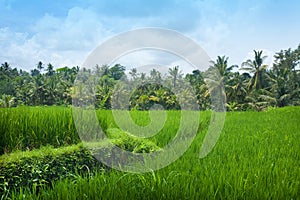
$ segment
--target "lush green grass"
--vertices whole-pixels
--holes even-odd
[[[280,109],[274,109],[263,112],[241,112],[227,113],[225,125],[218,143],[210,154],[203,159],[199,159],[199,150],[208,126],[209,112],[201,113],[201,125],[199,133],[186,153],[179,159],[167,167],[151,173],[139,174],[126,173],[113,170],[109,172],[99,173],[93,176],[79,176],[54,182],[52,188],[44,188],[37,193],[26,187],[21,188],[21,193],[12,194],[14,198],[43,199],[300,199],[300,193],[300,107],[288,107]],[[157,136],[150,139],[163,148],[176,133],[178,127],[177,123],[180,118],[180,112],[170,111],[165,126]],[[97,113],[100,120],[107,128],[116,127],[111,114],[107,111]],[[138,112],[133,114],[141,125],[147,114]]]
[[[71,108],[57,107],[18,107],[16,108],[4,108],[0,109],[0,137],[1,135],[0,144],[0,154],[17,150],[31,150],[46,145],[51,145],[55,147],[78,143],[80,141],[73,122]]]
[[[81,133],[80,137],[79,137],[74,123],[72,109],[65,107],[54,107],[28,107],[6,108],[0,108],[0,155],[4,153],[8,153],[19,150],[32,150],[47,145],[55,147],[65,146],[73,144],[77,144],[87,136]],[[180,111],[168,111],[166,121],[163,127],[158,134],[149,138],[159,146],[164,146],[176,135],[180,121]],[[96,114],[102,129],[105,133],[108,128],[118,128],[115,122],[113,114],[110,110],[97,110]],[[132,111],[130,114],[134,122],[142,126],[146,126],[150,121],[149,114],[147,111],[143,112],[139,111]],[[87,120],[87,127],[82,127],[86,133],[91,132],[92,126],[89,126],[89,118],[91,111],[87,110],[81,117],[82,121]],[[208,112],[204,112],[201,121],[202,125],[206,124],[207,126],[210,114]]]

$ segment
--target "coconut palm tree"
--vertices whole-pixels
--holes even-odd
[[[1,64],[0,68],[0,72],[6,73],[11,70],[10,66],[7,62],[3,62],[5,63]]]
[[[55,72],[54,67],[50,62],[47,66],[46,72],[47,70],[46,75],[51,76],[53,76]]]
[[[137,69],[136,68],[132,68],[129,73],[131,76],[134,81],[137,77]]]
[[[13,106],[15,101],[15,98],[13,96],[9,95],[3,94],[1,99],[0,100],[0,107],[9,108]]]
[[[150,80],[154,82],[155,83],[159,83],[159,85],[162,81],[161,73],[157,70],[156,69],[152,69],[150,72]]]
[[[266,73],[267,80],[271,83],[268,89],[271,93],[270,98],[272,97],[275,102],[277,106],[281,107],[289,105],[299,105],[300,97],[299,95],[300,91],[299,79],[300,77],[297,69],[296,68],[300,60],[299,54],[297,50],[293,51],[290,49],[276,53],[275,58],[276,59],[272,69]]]
[[[214,103],[219,105],[220,106],[225,105],[226,99],[226,95],[225,90],[226,92],[226,87],[228,87],[228,83],[232,74],[232,69],[237,66],[233,66],[235,65],[229,67],[228,64],[228,57],[222,56],[218,56],[216,60],[216,63],[215,61],[211,61],[211,65],[209,69],[207,71],[205,77],[205,81],[208,87],[208,91],[205,95],[205,96],[209,95],[207,93],[210,93],[211,101],[216,101],[219,103]],[[223,108],[220,107],[221,111]]]
[[[40,60],[37,65],[37,69],[40,71],[44,68],[43,65],[43,64]]]
[[[172,86],[175,88],[177,84],[178,79],[182,78],[182,71],[179,71],[179,66],[176,66],[172,68],[169,68],[169,72],[168,70],[171,80],[172,78]]]
[[[238,104],[240,104],[244,102],[246,95],[247,97],[248,91],[246,85],[247,85],[246,81],[249,81],[242,76],[239,72],[234,72],[236,73],[233,73],[232,77],[228,82],[228,86],[227,84],[226,90],[228,101],[228,103],[232,102],[236,103],[234,105],[238,106]]]
[[[246,61],[242,63],[242,67],[241,70],[245,70],[253,74],[253,75],[249,82],[248,86],[249,88],[258,90],[263,88],[264,80],[263,81],[264,75],[264,74],[266,71],[267,65],[263,65],[264,60],[268,57],[266,56],[262,56],[263,51],[258,51],[254,50],[255,55],[254,56],[254,60],[249,59]]]

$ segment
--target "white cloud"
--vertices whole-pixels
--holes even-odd
[[[68,65],[68,66],[81,65],[88,54],[95,47],[106,37],[111,34],[110,32],[103,27],[97,15],[91,11],[76,7],[69,10],[67,17],[64,19],[57,18],[46,13],[43,18],[39,19],[31,28],[33,33],[30,37],[28,33],[17,33],[12,31],[8,28],[4,28],[0,29],[0,48],[6,50],[1,53],[0,60],[3,62],[7,61],[14,67],[21,67],[28,70],[36,66],[36,63],[40,60],[46,64],[50,62],[57,67]]]
[[[70,9],[66,18],[64,19],[59,19],[54,17],[47,14],[41,19],[37,23],[33,28],[37,34],[33,38],[40,44],[45,45],[49,49],[54,49],[59,51],[63,51],[67,50],[76,51],[89,50],[97,45],[103,38],[108,36],[111,33],[105,29],[101,23],[100,18],[97,14],[92,11],[85,9],[75,7]]]
[[[23,62],[27,63],[28,62],[28,58],[32,58],[32,56],[36,53],[35,50],[36,45],[35,45],[30,41],[28,41],[28,34],[24,33],[17,33],[12,31],[8,28],[1,28],[0,31],[0,48],[2,51],[0,55],[0,58],[2,62],[8,62],[13,65],[18,65]]]
[[[289,40],[294,42],[293,37],[284,38],[283,40],[273,42],[277,36],[272,29],[261,30],[264,19],[258,14],[264,12],[264,3],[252,2],[238,1],[231,5],[226,2],[220,0],[182,1],[166,1],[159,3],[152,1],[147,2],[146,6],[138,1],[130,1],[131,3],[124,5],[116,1],[98,1],[91,0],[73,4],[77,4],[82,7],[74,7],[65,12],[70,7],[66,7],[62,15],[55,15],[56,11],[46,14],[32,23],[31,21],[25,24],[31,24],[30,28],[26,27],[14,28],[20,24],[15,24],[6,28],[0,28],[0,48],[4,49],[0,55],[0,62],[7,62],[11,63],[13,67],[21,67],[27,69],[32,69],[40,59],[45,64],[50,62],[57,67],[66,65],[70,66],[82,64],[91,51],[108,38],[113,36],[118,33],[136,28],[149,27],[160,27],[173,29],[179,31],[188,36],[200,44],[213,61],[219,55],[229,56],[229,63],[241,65],[243,60],[252,49],[261,48],[277,50],[284,44],[289,45],[286,41]],[[151,55],[143,55],[135,58],[139,62],[151,62]],[[265,63],[270,64],[273,58],[272,51],[265,51],[269,56]],[[0,4],[10,7],[10,0],[0,0]],[[20,30],[25,32],[14,32]],[[260,28],[255,25],[260,24]]]
[[[230,37],[230,29],[227,23],[225,22],[218,22],[215,24],[208,25],[202,26],[200,25],[191,35],[192,38],[196,38],[199,43],[202,47],[207,53],[211,59],[212,60],[213,60],[219,55],[223,55],[227,48],[226,44],[226,40]]]
[[[133,29],[133,28],[146,26],[155,23],[155,21],[159,21],[159,17],[133,18],[126,18],[102,16],[91,9],[85,9],[77,7],[70,9],[65,18],[59,18],[46,13],[43,17],[38,20],[30,28],[31,34],[25,33],[18,33],[14,32],[8,28],[2,28],[0,32],[1,43],[0,45],[1,49],[5,49],[6,51],[0,55],[1,62],[8,62],[14,67],[21,67],[27,70],[33,69],[40,60],[46,64],[51,62],[55,67],[81,65],[87,57],[91,51],[108,38],[121,31]]]
[[[84,63],[84,67],[91,67],[96,65],[109,64],[115,60],[115,63],[119,63],[123,65],[131,67],[133,66],[137,68],[140,66],[152,66],[157,65],[170,67],[174,67],[175,62],[182,60],[185,62],[189,62],[197,67],[202,69],[202,70],[207,68],[209,64],[209,59],[205,52],[192,40],[177,32],[164,29],[159,29],[148,28],[144,29],[139,29],[121,34],[118,35],[105,42],[95,49]]]
[[[127,70],[130,70],[132,68],[136,68],[139,73],[141,72],[148,73],[153,69],[155,69],[159,71],[163,75],[167,75],[168,73],[168,69],[176,66],[180,66],[180,71],[181,69],[183,73],[191,73],[195,68],[190,64],[186,61],[178,56],[173,54],[169,52],[158,50],[140,50],[132,52],[131,52],[125,55],[114,61],[112,65],[119,63],[126,67]]]

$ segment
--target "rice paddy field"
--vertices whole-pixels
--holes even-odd
[[[134,173],[124,172],[109,168],[94,161],[81,144],[74,122],[71,107],[21,107],[5,109],[0,109],[0,198],[5,199],[300,199],[300,107],[272,108],[262,112],[226,112],[226,120],[219,139],[212,151],[204,158],[199,159],[199,151],[209,125],[211,113],[209,111],[199,112],[200,121],[197,135],[188,149],[180,158],[166,167],[158,170],[145,173]],[[167,111],[167,120],[159,133],[147,139],[147,142],[155,145],[159,148],[164,148],[177,133],[181,111]],[[97,110],[97,117],[104,131],[118,127],[110,111]],[[145,111],[132,111],[131,116],[138,125],[145,126],[150,122],[149,114]]]

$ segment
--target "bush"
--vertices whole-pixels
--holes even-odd
[[[47,185],[51,185],[53,181],[68,177],[75,177],[76,175],[83,174],[92,170],[98,169],[100,170],[105,168],[101,163],[96,160],[90,152],[81,145],[76,145],[63,148],[55,149],[51,147],[44,147],[39,150],[23,152],[18,152],[8,155],[2,155],[0,158],[0,192],[4,197],[10,193],[11,191],[24,186],[39,188]]]
[[[93,153],[86,148],[81,144],[65,147],[58,148],[56,149],[50,146],[42,148],[38,150],[10,153],[12,154],[5,154],[0,157],[0,192],[4,198],[5,197],[18,188],[26,186],[32,188],[38,189],[42,187],[51,185],[53,181],[65,178],[70,178],[89,173],[93,173],[93,171],[108,170],[109,168],[98,161],[93,155],[97,154],[99,147],[110,153],[107,156],[113,157],[117,161],[122,155],[115,154],[115,148],[113,147],[107,150],[107,146],[102,140],[97,144],[98,148],[94,149]],[[113,144],[124,150],[136,153],[146,153],[155,151],[160,149],[155,144],[149,141],[140,139],[129,135],[127,133],[115,128],[111,129],[108,129],[108,134],[110,139]],[[92,150],[91,144],[87,143],[86,146]]]
[[[136,153],[148,153],[156,151],[160,149],[156,144],[146,139],[142,139],[131,135],[128,133],[116,128],[110,128],[108,129],[107,130],[107,135],[115,145],[124,150]]]

